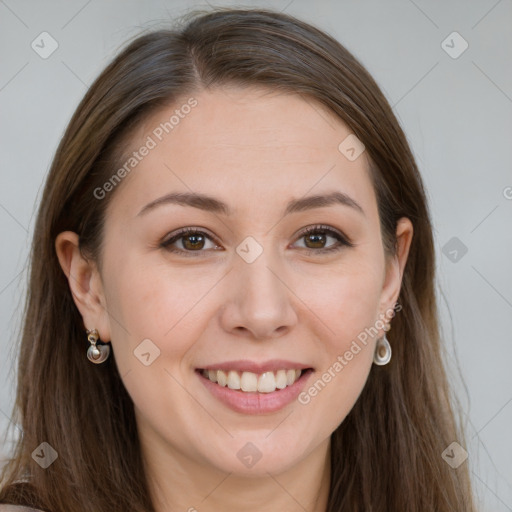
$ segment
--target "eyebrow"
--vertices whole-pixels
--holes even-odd
[[[214,197],[198,193],[181,192],[183,193],[170,193],[155,200],[143,207],[138,216],[145,214],[159,206],[169,204],[175,204],[197,208],[206,211],[227,216],[231,216],[234,212],[226,203]],[[309,196],[291,200],[287,205],[283,216],[312,209],[336,205],[343,205],[352,208],[360,213],[364,216],[365,213],[362,207],[352,198],[346,194],[338,191],[334,191],[327,194]]]

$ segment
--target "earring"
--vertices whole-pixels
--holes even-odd
[[[373,359],[374,364],[381,366],[388,364],[391,358],[392,352],[391,347],[385,333],[384,334],[377,342],[377,343]]]
[[[99,338],[99,334],[97,330],[93,329],[94,330],[86,330],[88,340],[91,344],[87,351],[87,356],[89,360],[93,363],[98,364],[102,363],[109,357],[110,351],[110,345],[101,345],[97,346],[97,342]]]

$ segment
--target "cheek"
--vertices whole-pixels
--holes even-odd
[[[196,321],[201,312],[199,299],[212,287],[199,279],[197,285],[185,279],[183,272],[156,264],[151,265],[134,258],[132,262],[127,260],[113,267],[111,272],[105,272],[108,276],[109,317],[112,334],[112,344],[119,373],[129,394],[140,413],[146,418],[165,424],[169,410],[179,410],[190,406],[189,399],[179,383],[185,381],[180,366],[203,327]]]
[[[377,314],[380,296],[380,276],[375,271],[369,272],[370,268],[378,268],[377,264],[373,266],[355,263],[346,271],[342,272],[328,281],[323,282],[325,294],[320,293],[320,287],[313,289],[310,296],[312,310],[318,313],[326,328],[318,342],[322,354],[321,363],[314,377],[299,398],[298,403],[311,411],[311,421],[320,423],[313,428],[330,430],[335,428],[342,422],[357,400],[365,384],[372,367],[374,340],[373,328],[378,318]]]
[[[184,270],[166,263],[149,264],[143,258],[134,260],[126,260],[112,267],[111,271],[107,272],[108,308],[112,333],[112,342],[117,358],[124,361],[127,365],[131,362],[129,358],[142,342],[149,339],[155,346],[154,350],[167,358],[167,364],[178,363],[191,346],[194,340],[198,339],[204,326],[199,319],[206,318],[207,313],[203,309],[208,302],[206,295],[215,287],[221,276],[212,271],[196,270]]]
[[[320,285],[309,286],[308,295],[308,302],[324,323],[326,336],[325,340],[329,353],[347,350],[351,342],[367,329],[374,325],[378,318],[378,310],[380,299],[380,276],[374,271],[369,271],[369,267],[355,265],[350,268],[346,267],[343,271],[328,279],[324,279]]]

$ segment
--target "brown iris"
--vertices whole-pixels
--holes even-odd
[[[183,245],[185,249],[193,250],[198,249],[202,249],[204,245],[204,236],[200,234],[189,234],[183,237]]]

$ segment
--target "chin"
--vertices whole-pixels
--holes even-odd
[[[286,443],[280,441],[278,437],[271,443],[268,430],[253,437],[253,441],[240,441],[236,439],[209,457],[211,463],[217,467],[220,471],[241,476],[254,477],[268,477],[268,473],[273,474],[278,474],[290,469],[305,456],[305,450],[298,447],[285,447]]]

